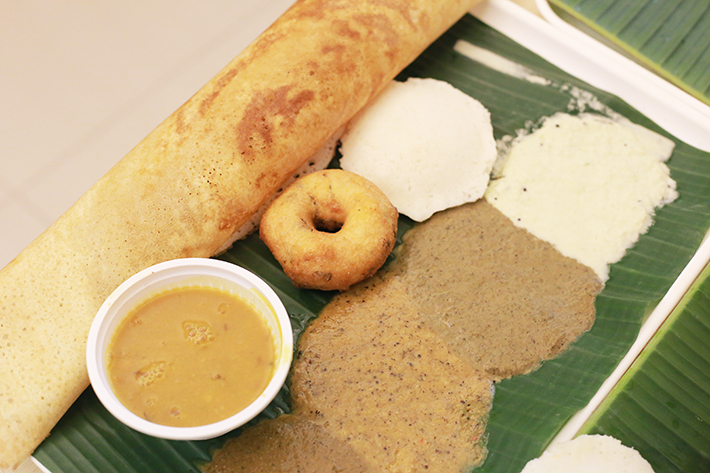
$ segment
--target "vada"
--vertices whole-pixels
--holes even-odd
[[[396,239],[398,212],[381,190],[369,181],[359,175],[339,169],[327,169],[298,179],[290,186],[268,208],[261,221],[260,235],[286,273],[297,287],[324,290],[343,290],[373,275],[384,263],[394,246]]]

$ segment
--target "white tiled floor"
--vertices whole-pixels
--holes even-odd
[[[121,2],[78,0],[59,2],[47,0],[0,1],[0,268],[4,266],[59,216],[99,178],[159,123],[186,100],[285,11],[294,0],[147,0],[125,0]]]

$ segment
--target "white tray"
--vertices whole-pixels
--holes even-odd
[[[624,56],[586,35],[562,20],[552,11],[546,0],[535,0],[543,18],[539,17],[509,0],[488,0],[477,5],[471,12],[476,17],[568,73],[596,87],[618,96],[677,138],[696,148],[710,152],[710,107]]]
[[[470,11],[476,17],[566,72],[598,88],[618,96],[677,138],[696,148],[710,152],[710,107],[622,55],[586,35],[560,19],[549,6],[546,0],[536,0],[543,19],[508,0],[487,0]],[[551,444],[573,438],[641,352],[710,260],[710,241],[706,238],[694,256],[642,327],[636,341],[609,378],[605,381],[586,407],[577,413],[565,426]]]

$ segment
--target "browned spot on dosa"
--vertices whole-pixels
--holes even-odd
[[[199,110],[200,115],[203,116],[207,112],[214,101],[228,84],[235,78],[238,73],[238,69],[235,67],[223,72],[216,82],[213,89],[209,95],[202,100]]]
[[[293,86],[283,86],[273,90],[267,90],[256,92],[247,106],[244,113],[244,118],[236,125],[237,142],[242,155],[247,160],[252,157],[258,152],[262,153],[272,145],[272,134],[275,128],[289,128],[293,125],[301,109],[313,101],[315,95],[312,90],[303,90],[291,97],[289,93]]]

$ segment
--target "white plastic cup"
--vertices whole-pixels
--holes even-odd
[[[281,301],[271,287],[257,276],[243,268],[221,260],[198,258],[185,258],[160,263],[137,273],[122,284],[108,297],[99,310],[89,332],[86,355],[88,372],[91,384],[98,398],[110,413],[126,425],[140,432],[156,437],[174,440],[201,440],[217,437],[239,427],[255,417],[272,401],[284,383],[291,365],[293,350],[293,337],[289,317]],[[140,303],[165,290],[196,285],[215,287],[232,292],[252,302],[262,314],[271,330],[275,342],[276,354],[276,364],[271,380],[265,389],[254,402],[238,413],[221,421],[206,425],[191,427],[179,427],[156,424],[138,416],[123,405],[113,392],[107,373],[106,357],[108,348],[114,332],[128,313]]]

